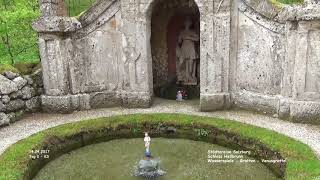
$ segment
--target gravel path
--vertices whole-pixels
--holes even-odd
[[[190,101],[180,102],[157,99],[155,99],[154,105],[148,109],[135,109],[117,108],[97,109],[71,113],[73,114],[50,114],[38,113],[30,115],[19,121],[9,126],[0,129],[0,155],[4,152],[6,148],[20,140],[40,131],[59,125],[83,120],[101,117],[106,117],[116,115],[142,113],[177,113],[197,115],[229,119],[273,130],[280,133],[288,136],[305,143],[313,149],[320,160],[320,126],[316,126],[304,124],[297,124],[262,115],[244,111],[229,111],[207,112],[199,112],[198,107],[198,101]]]

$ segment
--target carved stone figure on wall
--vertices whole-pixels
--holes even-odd
[[[185,29],[181,32],[178,39],[178,43],[176,51],[177,59],[178,59],[177,64],[177,77],[178,83],[181,83],[187,85],[197,85],[197,79],[196,74],[197,68],[197,64],[196,60],[200,57],[196,50],[195,43],[199,41],[199,36],[196,32],[191,29],[192,22],[190,18],[186,18],[184,25],[185,25]],[[183,64],[185,63],[185,69],[183,65]]]

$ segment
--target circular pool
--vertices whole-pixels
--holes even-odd
[[[256,161],[252,158],[244,154],[235,154],[235,157],[229,156],[226,159],[222,153],[227,152],[235,152],[227,148],[212,144],[197,141],[178,139],[152,138],[151,146],[152,155],[161,160],[161,168],[166,171],[166,174],[158,179],[163,180],[191,180],[208,179],[231,180],[235,179],[239,180],[243,179],[248,180],[252,179],[259,180],[271,180],[277,178],[268,168],[261,163]],[[140,159],[144,158],[144,144],[143,139],[119,139],[97,144],[86,146],[63,155],[52,161],[40,170],[34,179],[37,180],[47,179],[45,180],[56,179],[62,180],[67,179],[75,179],[79,180],[83,179],[126,180],[135,180],[142,179],[133,176],[134,169]],[[216,160],[224,160],[233,159],[234,163],[220,162],[207,162],[210,158]],[[218,152],[218,154],[211,154],[213,152]],[[240,159],[245,161],[247,162],[240,162]],[[222,159],[218,156],[222,155]]]

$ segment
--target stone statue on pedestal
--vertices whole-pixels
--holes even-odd
[[[146,151],[145,150],[145,155],[147,158],[151,158],[150,145],[151,139],[147,132],[145,132],[145,136],[144,139]]]
[[[199,41],[199,36],[195,31],[191,30],[191,28],[192,22],[190,18],[185,19],[185,29],[180,33],[176,50],[177,58],[177,78],[178,82],[176,83],[181,83],[185,85],[197,85],[197,79],[196,75],[197,65],[196,59],[198,59],[200,55],[196,52],[195,43]],[[183,65],[183,64],[185,64],[185,69]]]

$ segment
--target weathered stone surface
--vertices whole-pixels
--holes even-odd
[[[6,71],[4,74],[4,76],[11,80],[12,80],[20,75],[18,74],[10,71]]]
[[[34,97],[26,101],[26,111],[31,112],[35,112],[40,110],[41,108],[41,101],[40,97]]]
[[[23,109],[25,106],[25,102],[23,100],[19,99],[11,101],[7,104],[6,105],[6,112],[13,112]]]
[[[29,85],[33,85],[34,82],[31,76],[29,75],[25,75],[27,76],[22,77],[27,80],[27,84]]]
[[[113,107],[121,105],[121,97],[114,92],[104,92],[100,93],[91,93],[90,96],[90,106],[93,108],[104,108]]]
[[[90,103],[90,95],[88,94],[80,94],[78,95],[73,95],[71,98],[72,107],[75,109],[80,110],[87,110],[91,108]]]
[[[36,91],[36,95],[39,96],[43,94],[44,94],[44,89],[42,88],[37,88]]]
[[[247,91],[239,91],[241,92],[233,93],[232,96],[232,100],[235,106],[236,107],[248,110],[251,110],[269,114],[272,115],[276,113],[278,113],[279,99],[276,97],[261,94],[249,92]]]
[[[43,85],[42,73],[42,69],[39,69],[35,71],[31,76],[31,77],[33,80],[35,85],[39,86],[37,87],[42,87]]]
[[[201,95],[200,100],[200,110],[203,111],[210,111],[226,109],[230,108],[230,96],[229,94],[221,93],[219,94],[213,94],[207,95],[209,94]]]
[[[8,118],[10,119],[10,123],[14,123],[17,119],[16,118],[16,114],[12,112],[12,113],[7,114]]]
[[[290,120],[291,120],[295,122],[306,123],[316,124],[320,124],[320,102],[309,102],[299,101],[295,101],[290,104]]]
[[[320,18],[320,4],[318,3],[308,3],[301,6],[286,6],[280,13],[279,11],[278,19],[281,21],[300,21],[319,20]]]
[[[152,104],[152,98],[150,94],[149,93],[137,92],[136,93],[132,92],[133,93],[123,93],[122,96],[122,105],[129,108],[149,108]]]
[[[78,30],[80,27],[81,29],[81,24],[76,18],[72,17],[51,16],[50,16],[46,17],[41,17],[36,21],[33,24],[33,28],[38,32],[72,32]]]
[[[4,95],[4,97],[3,95],[1,99],[4,104],[6,104],[10,102],[10,97],[8,95]]]
[[[5,113],[1,113],[0,111],[0,127],[3,126],[8,125],[10,123],[10,119],[8,117]]]
[[[26,80],[23,78],[19,76],[19,77],[16,78],[12,81],[17,85],[18,89],[21,89],[28,83],[27,80]]]
[[[271,1],[267,0],[240,0],[242,1],[248,6],[251,8],[252,8],[270,19],[275,19],[278,14],[281,10],[281,8],[274,6]]]
[[[10,99],[14,100],[15,99],[21,98],[22,96],[22,92],[23,91],[20,90],[16,91],[10,94]]]
[[[0,103],[0,112],[5,112],[6,110],[6,106],[5,105],[1,100]]]
[[[18,86],[13,82],[5,77],[6,76],[0,75],[0,94],[8,95],[9,94],[13,92],[18,90]]]
[[[22,88],[21,92],[22,96],[22,99],[27,100],[35,96],[36,93],[34,88],[33,88],[29,86],[24,86],[26,87]]]
[[[56,112],[63,113],[69,113],[73,111],[74,110],[72,107],[71,100],[71,96],[42,96],[41,99],[41,103],[43,111],[50,113]]]

